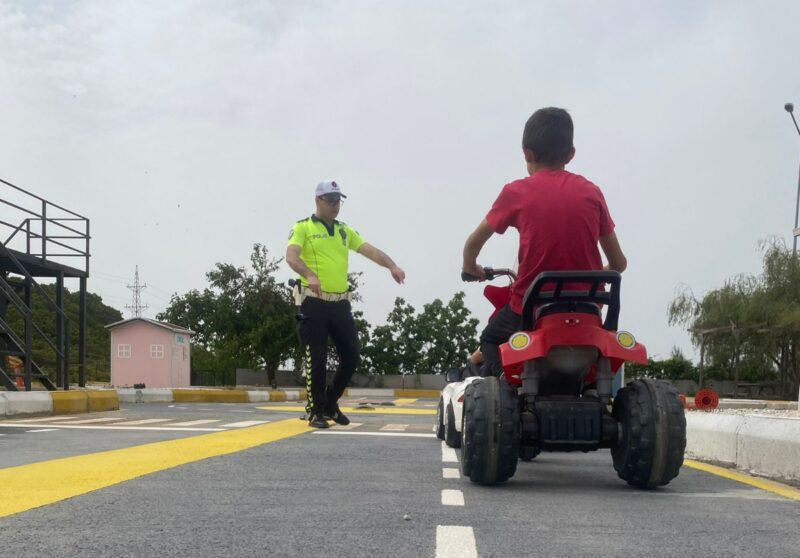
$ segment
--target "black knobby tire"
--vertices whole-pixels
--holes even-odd
[[[516,390],[496,377],[489,377],[471,384],[474,388],[466,391],[462,435],[462,473],[473,482],[489,485],[506,481],[513,476],[516,470],[519,451],[519,411]]]
[[[437,408],[435,428],[436,437],[443,441],[445,436],[444,423],[443,400],[444,399],[440,397]]]
[[[447,418],[444,429],[445,430],[444,435],[445,442],[449,447],[458,448],[461,446],[461,437],[455,426],[455,413],[451,402],[447,408]]]
[[[667,382],[646,379],[634,381],[620,391],[614,401],[613,416],[619,422],[620,438],[611,451],[615,470],[622,479],[634,486],[648,488],[666,485],[678,475],[683,462],[686,443],[686,423],[683,409],[676,389]]]

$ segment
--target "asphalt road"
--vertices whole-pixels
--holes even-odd
[[[402,401],[391,407],[376,404],[392,401],[371,399],[375,411],[351,415],[352,428],[292,433],[271,442],[240,440],[273,428],[302,428],[296,404],[144,404],[127,406],[120,411],[54,420],[0,421],[0,478],[15,490],[0,490],[0,510],[6,497],[27,506],[27,487],[68,477],[70,459],[79,460],[88,477],[110,477],[141,457],[141,448],[151,448],[148,458],[156,459],[152,472],[137,470],[130,479],[0,517],[0,555],[12,557],[177,556],[461,557],[706,556],[781,558],[800,555],[800,502],[687,467],[668,487],[652,491],[633,489],[617,478],[607,451],[584,454],[543,454],[530,463],[520,463],[516,476],[504,485],[483,488],[458,477],[457,456],[432,435],[433,414],[403,414],[403,410],[433,413],[435,401]],[[223,448],[209,458],[196,457],[217,444],[251,444],[243,450]],[[188,461],[177,466],[169,460],[184,452]],[[111,455],[116,461],[96,462],[98,455]],[[76,420],[107,419],[79,425]]]

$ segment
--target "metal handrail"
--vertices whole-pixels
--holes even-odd
[[[0,203],[16,209],[27,216],[18,226],[1,220],[0,225],[11,228],[12,232],[5,241],[5,245],[15,238],[20,231],[24,231],[26,235],[25,244],[25,253],[46,260],[50,257],[80,257],[84,259],[84,271],[88,276],[89,270],[90,245],[89,219],[75,212],[25,190],[1,178],[0,183],[5,185],[41,203],[41,208],[38,212],[7,200],[0,199]],[[48,235],[48,224],[50,228],[57,227],[59,231],[69,231],[77,236],[65,235]],[[85,246],[83,250],[58,240],[85,241]],[[66,253],[48,253],[48,245],[55,245],[63,248]],[[68,216],[48,217],[48,211],[55,209],[68,214]],[[41,241],[41,250],[37,252],[32,251],[32,241]],[[37,232],[31,228],[31,222],[40,222],[41,232]],[[81,222],[85,226],[77,228],[67,225],[69,221]]]

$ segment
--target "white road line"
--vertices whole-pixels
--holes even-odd
[[[350,424],[346,425],[341,425],[335,424],[330,427],[333,429],[339,431],[347,431],[352,430],[359,427],[363,425],[364,423],[351,422]]]
[[[441,501],[442,505],[453,506],[465,506],[463,492],[460,490],[446,489],[441,490]]]
[[[79,420],[70,421],[65,423],[59,423],[62,424],[68,424],[72,425],[81,424],[87,424],[96,423],[117,421],[124,420],[123,417],[106,417],[104,418],[99,418]]]
[[[400,432],[404,431],[408,428],[409,424],[388,424],[379,429],[381,431],[400,431]]]
[[[139,420],[129,421],[118,423],[114,426],[135,426],[147,424],[152,424],[164,422],[167,422],[174,419],[168,418],[160,418],[162,419],[154,418],[149,419],[143,419]]]
[[[35,433],[48,432],[55,431],[58,429],[52,428],[47,428],[43,429],[37,429],[25,431],[28,433]]]
[[[403,432],[356,432],[336,430],[330,430],[324,431],[315,431],[314,434],[331,435],[339,434],[340,435],[376,436],[405,437],[434,438],[434,434],[407,433]]]
[[[478,556],[476,543],[473,528],[466,526],[446,526],[438,525],[436,532],[436,558],[477,558]]]
[[[442,441],[442,461],[445,463],[458,463],[457,453],[456,455],[455,449],[449,447]]]
[[[237,422],[220,425],[224,428],[241,428],[253,426],[270,422],[271,421],[240,421],[242,422]]]
[[[157,431],[208,432],[216,432],[225,431],[221,428],[187,428],[183,427],[179,428],[174,427],[142,426],[143,427],[110,425],[103,426],[93,425],[77,425],[56,424],[48,426],[54,429],[73,429],[96,430],[140,431]],[[0,428],[6,427],[21,428],[35,428],[42,425],[22,423],[0,423]]]
[[[460,479],[460,472],[458,468],[442,468],[443,478],[450,479]]]
[[[72,420],[76,418],[76,416],[49,416],[45,417],[20,420],[20,422],[31,423],[37,422],[54,421]]]
[[[221,422],[221,419],[203,419],[201,420],[197,420],[172,423],[171,426],[182,426],[186,427],[190,426],[194,426],[202,424],[208,424],[212,423]]]

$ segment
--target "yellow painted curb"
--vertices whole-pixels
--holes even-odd
[[[88,397],[88,408],[89,412],[95,412],[115,410],[119,410],[119,398],[116,390],[103,390],[101,391],[90,391],[86,392]]]
[[[789,499],[800,501],[800,489],[765,479],[749,475],[717,466],[693,460],[685,459],[684,465],[691,468],[709,473],[755,487],[766,491],[774,493]]]
[[[88,412],[88,397],[85,391],[55,391],[50,393],[52,398],[54,415],[63,414],[84,413]]]
[[[417,398],[438,398],[441,392],[437,390],[413,389],[394,389],[394,397]]]
[[[285,391],[269,391],[269,402],[283,402],[287,401],[287,395]]]
[[[202,390],[180,389],[173,389],[173,402],[213,402],[236,403],[245,403],[249,402],[247,392],[243,390]]]
[[[299,394],[299,400],[303,401],[307,401],[308,399],[308,395],[307,391],[300,391]]]

